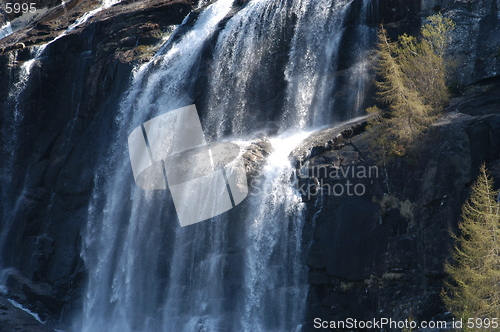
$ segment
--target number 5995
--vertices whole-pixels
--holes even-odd
[[[25,14],[29,12],[30,13],[35,13],[37,9],[36,8],[36,3],[15,3],[9,2],[5,4],[5,12],[8,14],[13,13],[17,14],[21,13]]]

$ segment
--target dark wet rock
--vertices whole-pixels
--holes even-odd
[[[300,144],[291,154],[292,159],[297,167],[299,167],[305,163],[305,161],[320,155],[324,157],[325,152],[327,158],[335,157],[331,155],[331,150],[337,150],[349,143],[349,139],[364,131],[364,130],[368,123],[370,117],[366,117],[359,120],[351,121],[343,125],[337,126],[319,131],[313,133],[302,142]]]
[[[259,175],[268,155],[272,152],[273,148],[271,143],[268,139],[264,136],[260,138],[253,141],[247,146],[245,147],[245,151],[242,155],[248,177],[254,177]]]
[[[352,167],[365,168],[376,165],[370,158],[367,132],[362,132],[339,144],[334,143],[327,149],[324,143],[331,140],[321,135],[316,145],[310,146],[310,151],[323,151],[301,159],[300,167],[304,167],[329,170],[315,175],[315,187],[306,187],[303,196],[308,203],[310,224],[313,229],[313,238],[308,260],[310,289],[308,297],[307,331],[312,330],[313,318],[318,317],[328,320],[340,320],[348,318],[369,319],[384,317],[405,320],[411,315],[417,320],[449,319],[439,296],[445,278],[444,263],[450,256],[451,240],[449,230],[456,230],[462,204],[469,194],[471,185],[476,178],[480,164],[486,161],[500,188],[500,115],[495,107],[498,85],[477,87],[482,92],[453,101],[448,112],[432,126],[422,142],[418,152],[385,165],[379,165],[379,175],[367,178],[350,174],[345,177],[333,178],[327,174],[334,169]],[[367,191],[362,195],[342,195],[328,194],[326,186],[345,185],[348,180],[354,185],[362,185]],[[338,137],[339,131],[332,131],[331,139]],[[300,179],[310,183],[310,179]]]
[[[13,268],[3,272],[7,273],[6,280],[6,285],[9,290],[9,296],[17,302],[28,308],[32,308],[39,316],[42,321],[46,321],[50,317],[56,316],[61,311],[65,304],[64,302],[55,291],[49,283],[36,283],[26,277],[19,271]]]
[[[452,110],[459,110],[464,113],[474,116],[492,114],[500,114],[500,86],[497,79],[493,80],[485,80],[483,84],[476,86],[472,86],[468,88],[468,93],[466,97],[456,98],[451,100],[449,108]]]
[[[378,25],[383,22],[393,40],[403,33],[418,34],[420,25],[425,22],[425,17],[439,12],[450,18],[457,24],[451,35],[451,44],[447,52],[447,56],[458,70],[452,80],[458,91],[466,86],[488,78],[500,76],[500,2],[496,0],[480,0],[476,1],[458,0],[378,0],[372,6],[369,16],[370,24]]]
[[[17,307],[13,303],[9,302],[9,298],[7,296],[0,294],[0,331],[5,332],[19,331],[32,332],[43,332],[54,331],[46,326],[45,326],[34,318],[33,316]]]

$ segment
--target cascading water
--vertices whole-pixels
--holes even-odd
[[[203,238],[214,239],[210,244],[214,246],[224,242],[220,231],[200,228],[212,224],[204,223],[189,228],[174,230],[177,222],[173,207],[164,194],[150,191],[147,196],[132,183],[123,189],[124,180],[131,176],[128,155],[122,148],[130,131],[138,125],[168,109],[172,109],[189,104],[192,97],[196,64],[200,62],[203,43],[216,31],[218,23],[227,15],[232,6],[232,0],[222,0],[210,6],[200,14],[195,25],[178,43],[161,49],[168,51],[137,71],[131,88],[122,107],[124,111],[117,120],[122,126],[117,134],[116,151],[110,152],[117,164],[105,165],[96,180],[95,198],[89,209],[89,221],[84,240],[83,257],[89,269],[89,283],[84,302],[84,311],[81,323],[77,328],[86,331],[151,331],[158,330],[162,323],[161,304],[164,300],[166,288],[174,292],[176,288],[164,286],[169,282],[173,285],[180,276],[175,274],[175,268],[187,269],[194,264],[193,258],[183,258],[183,249],[204,242]],[[200,254],[200,260],[211,252],[208,244]],[[178,239],[170,238],[162,229],[168,228]],[[169,278],[167,269],[162,267],[168,264],[173,267]],[[174,254],[165,253],[173,246],[178,247]],[[206,289],[216,289],[214,282],[206,284]],[[198,271],[201,279],[207,278],[206,271]],[[100,180],[108,174],[113,174],[112,179]],[[201,297],[204,291],[199,287],[195,290]],[[184,240],[184,236],[194,238],[198,234],[198,239]],[[170,321],[170,325],[174,331],[175,322]],[[192,308],[203,303],[193,303]],[[180,260],[177,264],[168,261]]]
[[[1,165],[1,182],[5,184],[12,184],[14,181],[15,147],[17,146],[19,126],[19,122],[21,119],[21,115],[18,109],[18,101],[19,95],[24,86],[27,77],[26,68],[21,68],[21,72],[18,79],[14,78],[16,76],[13,69],[18,53],[16,50],[9,55],[9,78],[10,85],[14,88],[9,92],[8,99],[3,107],[4,113],[2,115],[3,121],[0,133],[3,144],[1,152],[1,156],[3,161]],[[15,185],[3,185],[1,189],[1,196],[0,205],[2,213],[2,222],[0,229],[0,247],[3,251],[8,233],[13,221],[12,213],[8,211],[15,211],[17,202],[13,197],[12,192]],[[4,267],[3,255],[0,255],[0,269]],[[7,111],[12,104],[15,112]],[[0,286],[5,282],[0,274]]]
[[[83,237],[83,257],[89,273],[82,316],[75,323],[74,330],[89,331],[300,331],[307,293],[306,274],[303,250],[304,207],[300,193],[289,183],[293,173],[288,157],[294,146],[307,136],[307,130],[347,116],[334,116],[337,90],[334,80],[346,18],[353,4],[353,0],[251,0],[230,19],[226,19],[233,7],[233,0],[218,0],[201,12],[192,28],[175,41],[167,41],[152,61],[136,70],[116,121],[119,128],[95,179],[95,187],[89,210],[87,229]],[[199,97],[202,123],[209,140],[237,140],[242,147],[249,143],[240,137],[251,137],[272,123],[279,135],[269,140],[274,148],[247,200],[226,214],[183,228],[179,227],[172,201],[167,191],[145,191],[135,186],[126,149],[127,135],[137,126],[158,115],[192,103]],[[208,46],[215,41],[210,68],[200,66]],[[197,81],[201,75],[206,75],[208,83],[203,87]],[[184,22],[193,23],[189,16]]]
[[[349,114],[349,118],[354,118],[359,115],[362,110],[364,103],[364,99],[372,76],[370,70],[372,63],[370,55],[371,49],[364,47],[354,49],[354,63],[347,71],[348,82],[347,83],[350,94],[346,102],[351,104],[346,107],[350,110]],[[376,5],[377,1],[369,0],[363,0],[362,6],[355,33],[355,37],[358,45],[369,45],[376,38],[375,34],[376,32],[373,28],[369,27],[366,23],[372,6]]]
[[[13,33],[13,30],[10,22],[7,22],[6,24],[1,27],[0,28],[0,39],[2,39],[8,36]]]
[[[308,126],[316,127],[332,121],[334,102],[335,81],[334,76],[337,70],[340,47],[344,27],[343,22],[352,0],[334,1],[325,0],[318,3],[304,1],[305,7],[301,10],[307,13],[297,20],[297,30],[294,36],[291,53],[291,60],[284,71],[288,85],[284,118],[294,126],[301,128]],[[329,11],[324,9],[333,6]]]
[[[8,238],[14,222],[19,211],[18,206],[24,199],[26,183],[30,175],[21,171],[16,172],[20,167],[16,165],[18,156],[19,136],[21,132],[20,126],[24,118],[24,103],[30,98],[24,98],[24,93],[30,82],[31,74],[36,65],[40,64],[40,60],[48,46],[91,18],[99,12],[112,6],[122,0],[103,0],[100,6],[93,10],[84,14],[67,29],[58,36],[45,44],[31,46],[30,51],[31,58],[23,62],[18,71],[14,70],[16,62],[21,61],[17,58],[20,52],[16,50],[9,53],[9,84],[11,88],[8,93],[7,98],[3,103],[2,126],[0,131],[3,144],[1,154],[2,163],[1,168],[2,184],[0,206],[2,221],[0,225],[0,246],[2,254],[0,258],[0,287],[5,282],[2,270],[9,267],[4,261]],[[15,31],[6,26],[0,29],[0,39]],[[48,9],[43,9],[38,15],[44,13]],[[17,28],[23,28],[22,24]]]
[[[244,271],[245,289],[244,296],[245,302],[241,331],[300,331],[307,293],[306,279],[307,271],[304,263],[303,250],[304,206],[300,193],[290,184],[290,179],[294,173],[289,158],[292,149],[308,136],[309,132],[303,131],[298,134],[291,135],[286,133],[272,139],[271,142],[275,150],[269,157],[263,171],[262,185],[249,200],[253,212],[245,218],[245,230],[249,245],[246,249],[246,267]]]

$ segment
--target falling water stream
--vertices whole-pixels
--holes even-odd
[[[8,36],[13,33],[13,30],[10,22],[6,22],[1,28],[0,26],[0,39],[4,38]]]
[[[151,61],[135,69],[115,120],[116,130],[94,178],[94,187],[88,209],[88,220],[82,239],[82,255],[88,274],[81,315],[74,320],[73,330],[86,332],[171,331],[199,332],[232,331],[301,331],[307,296],[307,275],[304,233],[306,208],[299,193],[293,186],[293,168],[288,157],[293,149],[316,128],[360,115],[366,86],[369,79],[366,55],[373,39],[373,29],[364,25],[371,0],[360,1],[356,33],[356,56],[350,69],[353,77],[348,83],[350,94],[342,100],[352,111],[346,115],[338,111],[340,87],[336,78],[348,19],[357,0],[251,0],[235,13],[234,0],[218,0],[205,7],[197,17],[187,17],[179,29],[184,34],[165,41]],[[259,173],[257,184],[245,201],[231,211],[206,221],[180,228],[169,190],[143,190],[134,184],[127,147],[127,137],[133,129],[158,115],[193,103],[197,103],[204,132],[209,141],[234,141],[241,147],[241,155],[259,133],[266,132],[273,149]],[[28,81],[33,63],[43,54],[45,46],[35,49],[32,59],[24,64],[9,98],[16,105]],[[85,15],[74,24],[80,24],[96,13],[118,1],[104,1],[101,7]],[[206,83],[199,83],[202,76],[206,77]]]
[[[15,154],[19,132],[19,125],[21,117],[18,107],[19,90],[25,85],[27,74],[26,68],[21,68],[21,72],[18,79],[15,78],[15,74],[13,69],[18,53],[16,50],[9,55],[9,84],[13,89],[9,92],[7,104],[2,115],[3,121],[0,134],[3,145],[1,152],[3,161],[0,167],[1,184],[10,184],[15,182],[14,166],[16,161]],[[14,219],[12,215],[11,211],[17,211],[17,207],[19,203],[19,198],[13,198],[13,185],[3,185],[0,192],[1,195],[0,206],[2,212],[1,217],[3,222],[0,228],[0,248],[3,250],[11,227]],[[5,276],[0,271],[0,286],[4,286]],[[4,267],[3,255],[0,255],[0,269]],[[8,111],[10,106],[14,106],[9,109],[14,111]]]
[[[29,174],[25,174],[19,179],[19,174],[15,174],[17,159],[21,123],[24,117],[24,104],[28,98],[24,94],[25,90],[29,84],[33,69],[43,55],[44,51],[54,42],[84,23],[99,12],[112,6],[122,0],[102,0],[101,5],[94,9],[84,14],[55,38],[44,44],[31,46],[30,51],[31,58],[23,62],[18,71],[14,70],[15,64],[18,60],[19,50],[9,52],[9,83],[10,89],[8,93],[7,100],[3,101],[3,108],[1,133],[3,145],[1,157],[3,161],[0,170],[2,187],[0,192],[1,196],[0,207],[2,222],[0,226],[0,249],[4,250],[6,245],[8,236],[17,214],[22,211],[18,208],[25,197],[25,189]],[[0,39],[5,37],[14,32],[8,22],[0,31]],[[5,273],[1,269],[5,268],[2,255],[0,255],[0,288],[5,284]],[[38,15],[44,13],[49,9],[42,9]]]
[[[168,41],[150,62],[137,69],[116,121],[119,125],[115,141],[95,180],[94,196],[89,209],[89,219],[84,239],[83,257],[89,272],[82,317],[75,324],[75,329],[85,331],[273,331],[301,331],[307,293],[307,276],[303,252],[304,206],[300,195],[290,182],[292,171],[288,154],[308,135],[306,131],[343,117],[334,115],[336,85],[332,84],[337,68],[346,17],[353,0],[252,0],[227,21],[219,33],[220,23],[232,10],[233,0],[219,0],[202,11],[192,28],[176,42]],[[135,186],[130,169],[126,138],[133,128],[158,115],[194,102],[199,94],[197,80],[202,69],[208,77],[203,105],[202,124],[209,140],[237,140],[243,150],[256,132],[272,123],[278,129],[270,141],[274,148],[260,174],[259,185],[241,205],[228,213],[197,224],[180,228],[168,191],[145,191]],[[201,68],[204,48],[214,37],[216,41],[209,69]],[[361,50],[369,49],[369,28],[358,30]],[[368,1],[363,1],[360,20],[365,19]],[[360,104],[360,93],[352,95],[352,105]],[[274,85],[285,92],[273,97]],[[365,84],[363,75],[354,85]]]

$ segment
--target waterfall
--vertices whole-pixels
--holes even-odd
[[[291,59],[285,70],[285,74],[288,85],[286,100],[286,111],[283,118],[288,121],[294,126],[301,128],[308,126],[316,127],[326,123],[331,123],[332,119],[335,84],[334,76],[337,70],[341,39],[343,35],[343,24],[348,6],[353,0],[331,2],[327,0],[317,2],[305,2],[308,6],[301,10],[308,13],[297,20],[297,31],[294,36]],[[318,23],[317,17],[321,18]]]
[[[273,86],[267,86],[272,82],[277,80],[272,78],[279,75],[280,68],[278,51],[280,44],[286,42],[281,38],[289,22],[289,12],[294,5],[292,1],[275,1],[258,0],[250,2],[230,20],[219,36],[213,58],[214,58],[211,74],[207,105],[209,112],[207,123],[207,132],[212,133],[217,137],[227,134],[236,134],[240,135],[248,132],[252,125],[259,121],[271,121],[271,110],[278,107],[270,102]]]
[[[305,130],[298,134],[290,135],[288,132],[270,140],[276,152],[270,155],[266,165],[263,170],[262,186],[250,200],[250,204],[255,210],[245,218],[245,230],[249,244],[246,250],[247,258],[246,267],[244,271],[245,288],[244,297],[245,301],[242,326],[241,331],[300,331],[307,292],[306,280],[307,271],[304,264],[304,258],[302,254],[303,242],[304,212],[305,207],[299,192],[289,184],[293,173],[293,168],[289,160],[290,151],[310,134]]]
[[[363,47],[356,47],[353,58],[354,62],[351,67],[347,70],[346,76],[348,77],[347,83],[349,94],[345,101],[348,105],[349,113],[349,118],[354,118],[361,114],[364,104],[366,94],[372,78],[372,74],[369,68],[373,67],[372,57],[370,56],[371,48]],[[372,7],[376,1],[368,0],[363,0],[361,10],[355,32],[356,45],[369,45],[376,40],[376,30],[367,25],[368,16]]]
[[[13,33],[13,30],[10,22],[8,22],[1,27],[0,28],[0,39],[2,39],[8,36]]]
[[[217,132],[218,136],[225,132],[241,134],[249,130],[249,125],[259,121],[278,121],[276,125],[283,129],[312,127],[331,122],[332,105],[333,79],[337,65],[340,41],[343,35],[343,23],[351,0],[335,1],[328,0],[314,1],[275,1],[252,1],[229,22],[220,36],[214,56],[213,81],[224,83],[212,86],[209,99],[211,114],[208,121],[210,132]],[[286,86],[285,102],[276,100],[276,91],[281,86]],[[284,75],[282,84],[276,78]],[[287,57],[289,62],[282,65]]]
[[[3,121],[0,132],[3,144],[0,155],[2,160],[1,173],[2,178],[0,182],[6,185],[2,185],[0,205],[2,213],[2,223],[0,226],[0,246],[1,250],[0,261],[0,269],[5,268],[5,259],[6,247],[10,230],[15,219],[25,186],[27,175],[22,177],[16,165],[17,159],[16,151],[18,151],[19,145],[20,125],[23,118],[23,113],[21,107],[22,94],[29,79],[34,60],[27,61],[23,64],[18,73],[14,70],[18,55],[18,51],[9,53],[9,85],[13,88],[8,92],[7,99],[2,104],[3,113],[2,116]],[[0,274],[0,286],[4,281]]]
[[[155,59],[137,70],[117,121],[121,126],[117,135],[117,142],[109,153],[113,156],[112,160],[119,160],[116,164],[104,164],[95,181],[96,185],[92,202],[89,208],[89,220],[86,233],[83,238],[84,246],[82,255],[89,270],[89,282],[85,296],[83,317],[76,328],[85,331],[153,331],[158,330],[167,311],[161,309],[167,290],[176,291],[175,287],[166,287],[170,280],[171,285],[181,276],[176,273],[175,268],[187,270],[194,265],[193,258],[183,256],[183,249],[190,246],[201,251],[199,260],[213,252],[219,251],[218,245],[225,245],[217,223],[203,223],[186,228],[179,228],[171,200],[164,192],[145,192],[135,187],[135,183],[126,181],[131,176],[128,153],[123,148],[126,144],[126,138],[133,128],[161,113],[191,103],[196,65],[200,61],[202,45],[216,30],[219,23],[232,8],[232,0],[221,0],[211,5],[201,13],[192,29],[185,34],[179,42],[172,45],[164,45]],[[215,292],[216,280],[205,284],[205,288]],[[205,238],[213,238],[212,242],[202,247]],[[190,291],[198,294],[203,295],[202,287]],[[172,271],[168,272],[168,265],[173,266]],[[177,266],[169,262],[178,260]],[[193,302],[193,307],[203,304]],[[173,331],[176,324],[170,322]],[[200,273],[202,279],[208,277]],[[171,253],[175,245],[175,253]]]
[[[353,6],[353,0],[251,0],[234,14],[233,0],[218,0],[205,8],[197,17],[190,15],[150,62],[136,69],[115,121],[117,126],[113,142],[109,143],[94,182],[95,186],[88,210],[88,222],[83,238],[82,256],[88,270],[88,283],[85,290],[82,316],[75,320],[74,330],[91,331],[301,331],[307,293],[307,276],[304,258],[304,203],[290,181],[293,169],[288,158],[292,150],[315,128],[352,115],[336,115],[336,76],[347,17]],[[194,225],[179,227],[173,203],[168,191],[146,191],[135,186],[126,147],[127,137],[133,129],[158,115],[196,102],[200,109],[200,115],[205,133],[210,141],[236,141],[243,151],[258,132],[274,127],[270,141],[274,148],[258,177],[258,183],[244,203],[227,213]],[[362,98],[361,91],[350,96],[353,105]],[[359,47],[365,50],[371,46],[362,37]],[[360,20],[367,7],[362,5]],[[364,61],[361,56],[354,61]]]
[[[100,11],[104,10],[121,1],[122,0],[103,0],[100,6],[84,14],[58,36],[47,43],[30,47],[30,58],[22,63],[20,67],[15,66],[17,62],[22,62],[18,58],[20,51],[15,50],[8,53],[9,61],[8,65],[9,71],[9,89],[6,100],[3,100],[0,104],[3,114],[0,130],[2,145],[0,152],[1,165],[0,172],[2,187],[0,191],[0,207],[2,224],[0,222],[0,287],[4,287],[5,279],[5,274],[10,263],[12,254],[9,248],[12,228],[19,213],[23,212],[19,207],[26,198],[26,187],[32,170],[24,165],[18,165],[19,153],[22,148],[23,134],[22,125],[25,115],[25,103],[30,99],[25,92],[30,83],[30,79],[35,68],[41,65],[41,57],[49,45],[61,38],[78,26],[84,23]],[[13,21],[14,30],[9,22],[0,29],[0,39],[17,30],[24,28],[26,24],[47,11],[47,9],[40,9],[36,15],[24,15]]]

